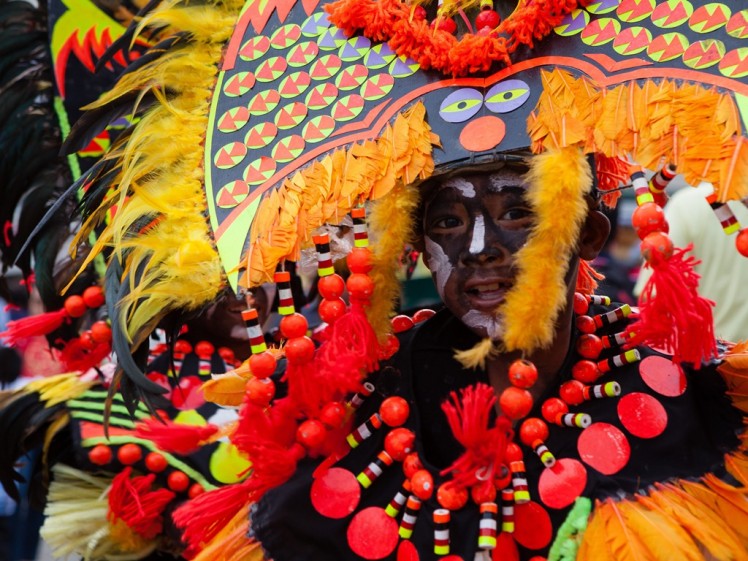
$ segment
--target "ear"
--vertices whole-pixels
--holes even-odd
[[[608,219],[602,212],[595,210],[591,210],[588,214],[581,230],[580,235],[578,251],[579,257],[585,260],[592,260],[597,256],[605,244],[610,233],[610,223]]]

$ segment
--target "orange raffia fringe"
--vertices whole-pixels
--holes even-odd
[[[326,223],[337,224],[356,206],[366,200],[384,198],[398,184],[408,185],[416,180],[428,178],[433,171],[432,147],[439,145],[438,137],[432,133],[425,119],[425,107],[419,102],[397,116],[394,123],[386,127],[378,139],[365,141],[332,153],[286,180],[279,189],[271,191],[260,204],[250,231],[251,244],[246,256],[247,264],[247,286],[256,286],[270,281],[278,263],[286,259],[297,260],[302,247],[311,246],[312,232]]]
[[[412,58],[425,70],[433,68],[449,75],[460,76],[488,70],[495,61],[505,65],[511,64],[510,55],[522,45],[532,48],[535,42],[543,39],[574,9],[588,4],[590,0],[535,0],[531,2],[524,2],[489,35],[465,34],[459,40],[451,34],[443,30],[431,28],[427,21],[413,18],[411,5],[397,0],[338,0],[325,7],[330,15],[330,21],[347,35],[352,36],[360,31],[364,36],[374,41],[386,41],[398,55]],[[471,2],[458,2],[444,3],[440,9],[440,17],[452,15]]]
[[[543,73],[543,92],[536,108],[528,119],[528,130],[534,152],[538,153],[550,148],[580,146],[587,152],[595,152],[609,158],[630,158],[647,169],[658,169],[663,161],[672,162],[688,183],[694,185],[706,180],[713,184],[719,202],[744,198],[748,193],[748,143],[744,137],[738,110],[731,95],[697,85],[666,80],[623,84],[610,89],[599,89],[585,77],[575,78],[567,72],[558,69]],[[618,179],[619,165],[615,162],[604,162],[605,180],[611,183]],[[601,186],[604,191],[613,187],[607,184]]]

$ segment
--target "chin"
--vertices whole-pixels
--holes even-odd
[[[495,341],[502,339],[504,332],[504,324],[503,317],[490,314],[472,309],[460,316],[461,321],[476,334],[482,337],[487,337]]]

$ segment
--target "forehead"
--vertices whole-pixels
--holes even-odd
[[[425,187],[423,195],[424,201],[427,205],[438,195],[447,195],[470,199],[487,195],[506,193],[516,194],[518,189],[524,189],[525,185],[524,176],[527,170],[524,166],[504,166],[488,170],[468,169],[435,178]]]

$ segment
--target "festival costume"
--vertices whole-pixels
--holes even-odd
[[[254,287],[271,279],[284,260],[300,261],[315,244],[323,277],[329,335],[317,351],[306,337],[306,323],[295,316],[287,278],[278,277],[281,313],[285,316],[286,391],[273,402],[275,360],[270,358],[251,312],[246,317],[252,347],[251,380],[229,376],[211,386],[216,395],[246,396],[231,441],[254,462],[246,481],[195,497],[173,513],[190,555],[200,559],[260,559],[265,538],[271,555],[283,560],[285,539],[262,511],[295,484],[314,488],[302,469],[315,458],[325,458],[314,470],[326,500],[315,506],[320,533],[331,534],[336,523],[347,527],[338,549],[372,558],[450,558],[453,520],[459,555],[478,546],[463,541],[462,518],[476,511],[461,500],[474,493],[484,507],[482,546],[510,559],[517,542],[542,552],[557,535],[548,557],[601,559],[703,557],[702,548],[718,558],[744,558],[745,475],[743,451],[730,434],[738,421],[716,422],[722,437],[707,447],[709,459],[727,451],[725,483],[711,477],[712,464],[662,474],[661,487],[634,500],[619,501],[580,485],[580,473],[626,473],[626,466],[596,462],[594,443],[608,440],[622,449],[629,438],[616,425],[657,445],[663,416],[631,365],[634,393],[623,393],[625,415],[606,406],[604,421],[577,415],[578,394],[616,392],[614,384],[595,389],[570,386],[563,403],[545,419],[515,415],[533,424],[535,436],[568,413],[594,449],[578,451],[589,467],[569,462],[576,453],[551,450],[558,430],[523,447],[511,444],[507,418],[491,419],[494,395],[482,385],[454,396],[444,409],[465,447],[436,511],[419,506],[437,493],[434,476],[411,456],[404,507],[390,494],[379,496],[378,483],[391,486],[402,453],[412,445],[407,431],[365,463],[359,455],[379,441],[383,419],[361,419],[352,413],[373,390],[363,382],[400,344],[387,332],[410,319],[390,323],[398,284],[395,273],[418,201],[417,183],[450,169],[501,161],[507,152],[532,147],[526,195],[537,219],[529,240],[517,256],[517,275],[498,313],[507,319],[499,344],[488,338],[456,355],[460,363],[477,369],[497,350],[531,352],[549,345],[566,295],[565,279],[594,184],[587,154],[594,154],[598,188],[607,204],[614,204],[619,184],[631,180],[642,210],[636,223],[656,275],[639,310],[616,344],[625,348],[579,375],[587,379],[650,356],[646,344],[666,348],[677,363],[690,363],[710,384],[715,374],[703,362],[723,359],[710,330],[710,304],[697,296],[689,257],[669,246],[657,201],[674,168],[693,184],[703,179],[716,184],[715,210],[729,229],[736,229],[720,203],[746,196],[747,149],[740,127],[746,11],[727,1],[696,7],[687,1],[521,2],[515,12],[495,6],[506,17],[495,35],[490,24],[456,38],[441,24],[472,7],[444,2],[438,14],[397,2],[341,1],[322,6],[313,1],[162,5],[144,17],[139,29],[170,27],[179,30],[151,51],[98,103],[88,123],[135,108],[141,118],[85,177],[89,212],[78,238],[84,238],[115,205],[118,209],[88,258],[113,246],[106,275],[115,347],[123,374],[116,379],[127,401],[163,390],[144,377],[136,356],[157,322],[172,309],[194,309],[213,299],[226,285]],[[348,259],[351,308],[342,305],[324,229],[351,212],[356,248]],[[721,369],[736,407],[744,407],[740,345],[732,349]],[[394,428],[410,419],[419,403],[408,404],[412,389],[405,384],[402,397],[379,413]],[[534,460],[537,449],[547,478],[560,477],[562,490],[533,495],[535,479],[522,468]],[[627,314],[592,312],[580,304],[576,326],[587,335]],[[567,524],[545,524],[548,508],[569,506],[580,497]],[[577,286],[589,306],[595,275],[582,263]],[[665,425],[691,413],[689,392]],[[669,380],[675,367],[662,358],[653,378]],[[510,506],[509,489],[516,505],[498,533],[498,513]],[[370,251],[360,207],[369,200]],[[659,172],[651,183],[627,159]],[[645,409],[659,424],[630,422]],[[256,507],[259,526],[255,536],[249,522]],[[432,548],[424,549],[431,523],[434,527]],[[736,526],[719,526],[718,519],[736,520]],[[697,484],[670,478],[703,477]],[[338,472],[338,463],[361,472]],[[641,468],[637,449],[631,469]],[[607,500],[592,506],[584,497]],[[168,429],[158,438],[168,447]]]

